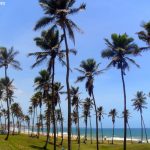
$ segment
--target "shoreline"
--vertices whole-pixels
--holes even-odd
[[[105,136],[104,135],[103,140],[109,142],[112,140],[112,137],[110,137]],[[114,137],[113,140],[116,141],[122,141],[125,139],[122,137]],[[132,141],[135,142],[141,142],[140,138],[138,138],[132,137]],[[20,133],[23,134],[28,135],[28,130],[26,129],[24,130],[23,128]],[[68,136],[66,131],[65,133],[64,131],[63,135],[64,139],[67,139]],[[41,137],[42,136],[46,136],[48,134],[46,132],[40,132]],[[78,136],[73,134],[72,136],[71,136],[74,141],[77,137]],[[84,135],[82,135],[80,136],[81,140],[84,140]],[[61,137],[61,132],[58,132],[58,137]],[[18,132],[18,128],[15,128],[15,133]],[[37,131],[36,133],[34,130],[33,135],[37,135]],[[127,138],[127,141],[131,141],[131,138]],[[146,142],[145,138],[142,142],[142,143],[146,143]],[[11,133],[13,130],[12,126],[10,129]],[[53,134],[51,133],[49,134],[52,138],[53,136]],[[90,140],[90,138],[88,135],[87,140]],[[91,138],[94,140],[96,140],[96,138],[94,137]],[[29,135],[30,134],[33,132],[29,131]],[[99,140],[101,141],[102,140],[100,136]],[[150,143],[150,139],[148,139],[149,144]]]

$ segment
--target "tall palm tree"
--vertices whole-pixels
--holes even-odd
[[[42,27],[44,27],[48,25],[49,24],[51,24],[59,26],[63,32],[65,41],[66,51],[66,58],[67,68],[66,79],[68,103],[68,150],[71,150],[71,106],[70,89],[69,80],[70,70],[69,51],[68,41],[67,36],[67,31],[69,35],[69,38],[73,40],[74,44],[75,42],[74,33],[73,29],[77,29],[79,32],[79,29],[75,23],[69,18],[70,16],[77,13],[81,10],[85,9],[85,4],[81,4],[78,8],[74,8],[74,7],[76,0],[61,0],[63,1],[57,0],[39,0],[41,6],[44,12],[45,16],[38,21],[34,29],[36,30]]]
[[[9,67],[10,66],[14,68],[14,69],[21,70],[20,64],[19,61],[15,60],[15,58],[18,54],[18,51],[15,51],[13,47],[9,48],[11,49],[4,48],[6,47],[1,47],[0,50],[0,68],[4,67],[5,73],[5,79],[7,79],[8,78],[7,71]],[[10,112],[9,108],[10,110],[10,106],[8,94],[8,86],[4,87],[6,88],[6,97],[7,107],[8,115],[7,113],[8,117],[7,115],[8,120],[8,124],[7,131],[8,129],[7,135],[5,139],[6,140],[8,140],[9,135],[10,131]]]
[[[147,100],[145,93],[144,95],[143,91],[137,91],[137,92],[134,99],[132,99],[133,103],[134,109],[135,110],[140,112],[141,122],[141,143],[143,140],[143,125],[144,127],[144,128],[147,144],[148,142],[147,134],[144,121],[143,116],[143,109],[144,109],[148,108],[145,106],[147,105],[146,98]]]
[[[124,101],[124,112],[126,112],[126,90],[124,77],[125,75],[125,71],[129,69],[129,63],[136,65],[138,68],[139,66],[134,60],[130,58],[130,56],[134,56],[138,54],[139,50],[138,46],[134,43],[134,39],[129,37],[127,34],[118,35],[116,34],[112,34],[111,37],[112,42],[107,39],[105,39],[105,40],[107,47],[106,49],[102,51],[101,56],[104,58],[110,59],[112,61],[108,64],[107,68],[110,68],[111,66],[115,67],[120,70],[121,74],[122,83],[123,87]],[[126,136],[127,130],[126,132],[127,126],[126,117],[124,117],[124,146],[123,144],[124,150],[126,150]]]
[[[117,116],[117,112],[116,109],[111,109],[108,116],[112,118],[113,128],[112,139],[112,143],[113,145],[114,132],[115,124],[115,120]]]
[[[128,121],[130,117],[130,113],[129,110],[126,110],[126,119],[129,130],[131,139],[131,144],[132,142],[132,134],[131,129],[129,123],[129,121]],[[125,112],[124,114],[124,110],[122,113],[124,119]]]
[[[97,150],[99,149],[98,142],[98,125],[97,112],[97,108],[96,104],[93,90],[94,88],[94,77],[100,74],[101,73],[103,72],[99,70],[98,71],[99,66],[94,59],[87,59],[86,61],[82,61],[80,65],[80,69],[76,68],[76,70],[80,72],[82,75],[78,77],[76,82],[81,82],[86,79],[86,82],[85,87],[90,97],[92,96],[94,107],[96,115],[96,136]]]
[[[77,137],[79,146],[80,148],[80,131],[79,116],[79,106],[80,104],[79,93],[80,95],[79,91],[79,87],[71,87],[70,94],[71,94],[72,106],[74,107],[74,111],[72,112],[76,112],[77,116],[76,118],[77,120],[77,134],[78,136]]]
[[[101,125],[101,130],[102,142],[103,144],[103,129],[102,122],[102,118],[104,118],[104,113],[105,115],[104,111],[103,106],[99,106],[97,109],[97,116],[99,121]]]

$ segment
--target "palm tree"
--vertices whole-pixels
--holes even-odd
[[[36,30],[49,24],[51,24],[59,26],[62,30],[64,35],[66,50],[66,59],[67,67],[66,82],[67,88],[68,106],[68,150],[71,150],[71,105],[70,90],[69,79],[70,71],[69,52],[69,48],[67,38],[67,33],[65,32],[68,32],[69,36],[73,41],[75,43],[74,33],[73,29],[75,29],[79,30],[79,29],[75,23],[69,18],[70,16],[77,13],[81,10],[85,9],[85,4],[81,4],[78,8],[74,8],[73,5],[75,4],[76,0],[61,0],[63,1],[57,0],[39,0],[41,6],[44,11],[45,16],[38,21],[34,29]]]
[[[3,128],[2,121],[3,112],[1,110],[0,115],[0,124],[1,130]]]
[[[79,94],[80,94],[79,91],[79,87],[71,87],[71,88],[70,92],[72,101],[72,105],[74,108],[73,112],[76,112],[77,117],[76,115],[77,123],[76,121],[77,125],[77,134],[78,136],[77,137],[79,146],[80,148],[80,131],[79,116],[79,103],[80,105]]]
[[[111,109],[108,116],[112,118],[113,128],[112,139],[112,143],[113,145],[114,132],[115,118],[116,120],[117,113],[116,109]]]
[[[29,106],[28,111],[29,116],[30,114],[30,122],[31,122],[33,113],[33,109],[32,106]],[[29,128],[30,130],[30,125]],[[29,124],[31,125],[31,123]]]
[[[30,122],[30,117],[27,115],[25,115],[25,120],[27,124],[28,130],[28,136],[29,134]]]
[[[5,71],[5,79],[9,78],[8,77],[7,72],[9,66],[12,66],[14,69],[21,70],[20,64],[16,59],[15,61],[15,57],[18,55],[18,51],[15,51],[13,48],[13,47],[9,49],[5,48],[6,47],[1,47],[0,50],[0,68],[4,67]],[[8,94],[9,90],[8,92],[8,85],[4,88],[6,88],[6,97],[7,107],[8,115],[7,113],[8,117],[7,115],[8,120],[8,124],[7,131],[8,129],[7,135],[5,139],[6,140],[8,140],[9,135],[10,131],[10,109],[9,111],[10,107],[10,106]]]
[[[15,129],[14,116],[15,118],[20,110],[19,107],[20,107],[18,103],[13,103],[11,106],[10,110],[11,109],[13,123],[13,130],[12,134],[14,135]]]
[[[131,144],[132,142],[132,134],[131,129],[129,123],[129,121],[128,121],[130,117],[130,113],[129,110],[126,110],[126,116],[127,118],[126,119],[129,130],[131,139]],[[124,110],[122,113],[124,119],[125,112],[124,114]]]
[[[33,109],[33,115],[32,126],[32,130],[31,137],[34,131],[34,124],[35,116],[35,112],[38,112],[36,110],[38,106],[38,100],[36,96],[34,94],[31,99],[31,105]]]
[[[136,110],[140,112],[141,122],[141,143],[143,140],[143,125],[144,127],[145,134],[146,136],[146,140],[148,144],[147,134],[144,121],[143,116],[143,109],[144,109],[148,108],[146,106],[147,104],[146,99],[146,95],[142,92],[144,91],[137,91],[137,92],[134,99],[132,99],[134,108],[134,110]]]
[[[87,125],[88,117],[90,117],[90,111],[92,107],[93,103],[91,99],[90,98],[86,98],[83,103],[83,113],[82,117],[84,117],[85,127],[85,135],[84,142],[86,145],[87,137]],[[91,138],[91,144],[92,142],[92,136]]]
[[[134,60],[130,58],[130,56],[134,56],[138,54],[139,50],[138,46],[134,43],[134,39],[129,37],[127,34],[118,35],[116,34],[112,34],[111,37],[112,42],[107,39],[105,39],[105,40],[107,47],[106,49],[102,51],[101,56],[104,58],[111,59],[111,61],[107,67],[108,68],[112,67],[111,66],[115,67],[121,71],[121,77],[123,86],[124,102],[124,112],[126,112],[126,90],[124,77],[125,75],[125,71],[129,69],[129,63],[136,65],[138,68],[139,66]],[[126,130],[127,126],[126,117],[124,117],[124,146],[123,144],[124,150],[126,150]]]
[[[62,90],[64,87],[65,86],[62,86],[60,82],[55,82],[54,86],[55,96],[55,105],[59,104],[57,105],[59,105],[60,114],[61,128],[61,140],[60,145],[64,144],[63,143],[63,121],[64,121],[62,113],[61,102],[60,95],[64,93]]]
[[[42,52],[40,52],[30,53],[29,56],[36,56],[36,61],[32,66],[32,68],[39,65],[48,58],[48,64],[47,69],[49,73],[49,76],[52,76],[51,85],[52,83],[52,93],[53,101],[52,99],[53,114],[54,132],[54,150],[56,149],[56,134],[55,129],[56,131],[55,122],[55,116],[54,111],[55,113],[54,96],[54,86],[55,78],[54,80],[55,74],[55,62],[57,57],[61,63],[65,64],[65,62],[63,60],[64,55],[62,50],[60,50],[60,44],[62,40],[60,39],[59,38],[59,32],[56,27],[57,26],[53,26],[52,28],[47,31],[43,31],[41,34],[41,37],[39,37],[35,38],[36,45],[40,47],[42,50]],[[47,144],[46,145],[47,147]]]
[[[50,79],[49,74],[46,70],[42,70],[39,72],[39,76],[37,76],[34,80],[35,86],[36,86],[35,90],[41,91],[43,96],[43,101],[45,101],[46,99],[47,103],[47,108],[49,113],[46,115],[48,115],[47,118],[47,136],[46,142],[44,147],[46,148],[48,143],[49,138],[50,126],[50,119],[49,120],[48,118],[50,118],[50,115],[51,104],[49,104],[48,96],[49,94],[48,95],[50,84]]]
[[[143,48],[146,49],[148,48],[149,50],[150,46],[149,48],[150,44],[150,21],[146,23],[144,23],[142,24],[142,28],[145,29],[139,32],[137,32],[139,39],[145,42],[148,46],[148,47]]]
[[[37,102],[40,109],[39,121],[37,123],[39,122],[38,129],[39,132],[40,128],[41,124],[42,126],[42,99],[43,97],[42,92],[39,91],[35,93],[35,97],[37,98]],[[43,131],[43,126],[42,128],[42,133]],[[39,138],[39,133],[37,137]]]
[[[96,115],[96,138],[97,146],[97,150],[99,149],[98,142],[98,125],[97,112],[97,108],[96,104],[93,90],[94,88],[94,77],[100,74],[101,73],[103,72],[99,70],[98,71],[99,63],[98,65],[94,59],[87,59],[86,61],[82,61],[80,65],[80,69],[76,68],[76,70],[77,70],[83,75],[78,77],[76,82],[81,82],[86,79],[86,82],[85,87],[88,92],[88,93],[90,97],[92,96],[94,107]]]
[[[6,109],[2,108],[4,109],[1,110],[4,117],[5,122],[4,127],[6,131],[6,125],[7,113]]]
[[[102,118],[104,118],[104,113],[105,115],[104,111],[103,106],[99,106],[97,109],[97,113],[98,117],[97,115],[99,121],[101,125],[101,129],[102,139],[102,144],[103,142],[103,129],[102,122]]]
[[[62,113],[60,109],[56,109],[55,112],[56,122],[57,136],[57,140],[58,138],[58,133],[59,129],[58,128],[58,124],[62,125],[61,124],[62,118],[61,117]]]

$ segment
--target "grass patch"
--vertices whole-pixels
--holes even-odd
[[[45,141],[46,137],[40,137],[40,139],[29,137],[26,135],[17,135],[13,136],[11,135],[8,141],[6,141],[4,140],[5,136],[4,135],[0,135],[0,150],[34,150],[32,149],[42,150],[45,143]],[[108,143],[100,144],[100,146],[101,150],[122,150],[123,148],[123,142],[119,141],[115,141],[113,145]],[[127,150],[150,150],[150,144],[140,144],[136,143],[130,144],[132,143],[127,143]],[[93,144],[90,144],[90,141],[85,144],[81,143],[80,150],[96,150],[96,144],[94,141]],[[76,141],[72,141],[72,150],[76,150],[78,149],[78,145]],[[53,149],[53,145],[51,140],[51,144],[48,144],[48,150]],[[57,150],[61,150],[62,148],[59,144],[59,140],[57,143]],[[67,142],[68,141],[64,140],[64,145],[65,150],[67,149]]]

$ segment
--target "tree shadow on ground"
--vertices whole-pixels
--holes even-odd
[[[39,150],[44,150],[44,148],[39,146],[34,145],[30,145],[31,148]]]

